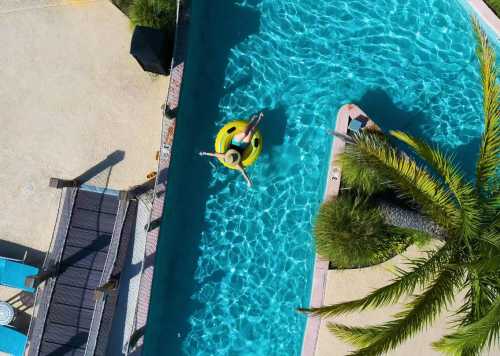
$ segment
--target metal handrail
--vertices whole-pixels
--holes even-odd
[[[42,265],[42,271],[48,270],[50,263],[50,259],[55,246],[55,242],[58,235],[62,217],[63,209],[66,203],[66,199],[71,199],[69,208],[72,210],[75,197],[76,197],[76,190],[72,188],[63,188],[60,193],[57,214],[52,233],[51,241]],[[30,349],[31,345],[34,322],[38,316],[39,308],[38,302],[45,291],[47,284],[52,280],[50,278],[40,283],[42,284],[36,287],[35,296],[33,304],[33,312],[28,329],[28,342],[25,350],[29,350],[31,355],[32,349]]]
[[[108,282],[110,278],[117,260],[120,243],[120,239],[123,231],[123,227],[129,205],[128,201],[124,200],[119,200],[119,204],[117,210],[117,216],[114,224],[112,237],[110,243],[110,249],[111,245],[114,241],[113,236],[118,240],[116,249],[108,250],[104,266],[99,284],[101,286]],[[103,294],[95,303],[95,307],[93,312],[90,326],[88,339],[86,345],[84,355],[89,356],[94,355],[97,342],[98,334],[100,327],[101,320],[97,321],[99,315],[102,320],[102,314],[106,304],[107,299],[107,295]],[[92,334],[93,328],[97,328],[94,330],[95,338],[90,346],[89,342],[94,335]],[[100,322],[97,326],[93,326],[96,322]],[[118,215],[120,212],[124,212],[122,216]],[[106,270],[107,266],[110,270]],[[110,257],[113,260],[110,262]]]
[[[173,78],[171,77],[165,102],[162,106],[162,128],[160,146],[160,159],[158,160],[157,171],[158,173],[156,177],[155,184],[153,189],[154,193],[151,205],[153,208],[156,199],[165,199],[166,192],[162,191],[161,197],[156,193],[158,192],[159,180],[161,176],[160,171],[162,162],[162,158],[165,152],[171,151],[172,147],[169,145],[165,144],[166,133],[167,129],[167,120],[171,119],[166,113],[169,108],[168,101],[173,85],[172,87]],[[184,0],[177,0],[176,19],[176,26],[174,46],[170,69],[171,74],[174,67],[176,57],[175,55],[177,50],[179,31],[178,33],[179,20]],[[138,299],[135,308],[134,316],[131,336],[137,330],[138,306]],[[141,280],[144,273],[144,261],[146,258],[145,254],[142,262],[140,272]],[[130,354],[129,343],[130,339],[126,341],[126,355]],[[153,212],[151,208],[149,215],[149,221],[148,228],[151,221]],[[139,292],[140,290],[140,283],[139,281]],[[146,237],[145,244],[147,241],[147,235]]]

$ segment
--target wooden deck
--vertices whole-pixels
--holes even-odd
[[[61,212],[66,218],[59,221],[53,249],[49,252],[47,269],[52,270],[51,276],[41,287],[38,293],[34,316],[29,334],[28,355],[93,355],[97,352],[99,330],[103,322],[107,326],[111,324],[116,295],[112,295],[96,298],[95,289],[107,282],[113,277],[118,278],[126,249],[135,224],[135,208],[125,201],[120,201],[117,194],[83,189],[75,189],[66,200]],[[106,346],[99,345],[99,350],[103,350]],[[105,308],[108,303],[111,308]]]

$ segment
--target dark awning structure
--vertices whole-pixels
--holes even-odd
[[[130,53],[138,62],[144,71],[152,72],[157,74],[168,75],[170,70],[170,62],[172,54],[173,45],[171,37],[168,30],[160,30],[148,27],[140,26],[136,26],[132,37]]]

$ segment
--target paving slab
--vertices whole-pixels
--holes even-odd
[[[120,189],[144,182],[147,173],[156,169],[155,154],[160,141],[161,109],[168,87],[168,77],[154,77],[144,72],[128,53],[132,31],[128,20],[110,1],[102,0],[1,0],[0,5],[0,24],[2,31],[0,38],[0,111],[0,164],[0,194],[6,208],[0,216],[0,240],[12,243],[0,245],[3,254],[19,254],[25,246],[38,251],[46,251],[49,245],[58,207],[60,192],[47,186],[50,177],[75,178],[115,152],[124,158],[110,169],[106,169],[93,179],[92,184]]]

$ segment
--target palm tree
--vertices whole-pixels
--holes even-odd
[[[404,295],[414,296],[401,312],[395,315],[393,320],[379,325],[366,327],[351,327],[335,323],[328,323],[329,330],[341,339],[354,345],[358,349],[350,355],[378,355],[386,353],[431,324],[442,311],[453,303],[459,291],[466,290],[466,296],[456,316],[458,325],[455,331],[432,345],[436,350],[452,355],[478,355],[482,349],[500,344],[500,224],[499,220],[500,188],[498,173],[500,150],[499,123],[500,119],[499,100],[500,88],[496,81],[495,54],[475,19],[474,29],[478,43],[477,54],[480,65],[484,98],[483,103],[485,129],[481,141],[474,181],[469,181],[462,175],[450,156],[420,140],[400,131],[390,132],[391,136],[404,143],[424,164],[419,164],[409,156],[400,152],[379,135],[368,132],[355,135],[352,143],[346,147],[346,153],[352,156],[360,166],[377,172],[391,189],[415,203],[423,214],[430,218],[444,229],[446,238],[443,245],[423,258],[411,261],[409,270],[400,271],[390,284],[376,290],[363,298],[333,305],[301,310],[312,315],[330,317],[396,303]]]

